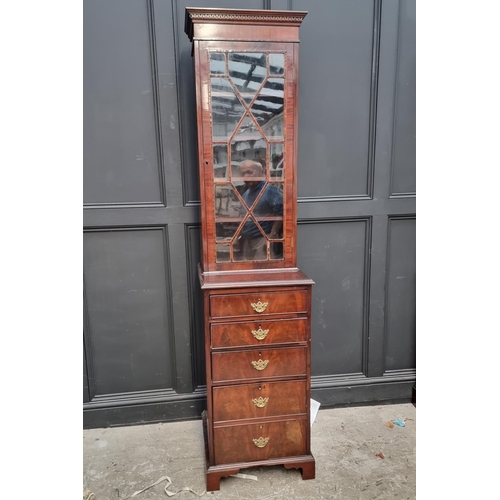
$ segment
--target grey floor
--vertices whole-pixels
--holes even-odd
[[[236,477],[222,478],[220,491],[202,494],[202,498],[276,500],[301,499],[340,499],[345,500],[416,499],[416,408],[411,404],[327,409],[320,409],[312,428],[312,452],[316,460],[316,479],[303,481],[298,470],[287,470],[283,467],[264,467],[241,470],[245,474],[255,476],[258,480]],[[169,483],[166,479],[140,493],[133,495],[168,475],[172,482],[166,491],[174,493],[181,490],[174,496],[175,500],[194,499],[205,490],[205,466],[202,424],[201,420],[105,429],[83,430],[83,480],[84,496],[89,500],[110,500],[131,498],[142,500],[169,498],[164,489]],[[386,423],[398,419],[405,423],[404,427],[395,426],[391,429]],[[185,487],[190,488],[195,492],[180,489]]]

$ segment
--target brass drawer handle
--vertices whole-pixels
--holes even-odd
[[[265,438],[263,437],[261,437],[257,439],[253,439],[254,444],[258,447],[261,448],[265,447],[268,443],[269,439],[269,437]]]
[[[253,361],[251,362],[255,369],[261,371],[263,370],[268,366],[269,360],[264,360],[260,359],[257,361]]]
[[[253,404],[257,407],[261,408],[265,407],[269,400],[269,398],[265,398],[259,397],[260,398],[256,398],[252,399]]]
[[[269,329],[263,330],[260,325],[258,330],[251,330],[251,332],[256,339],[258,340],[262,340],[268,335],[269,331]]]
[[[259,298],[259,301],[256,303],[251,303],[252,308],[258,313],[262,313],[267,308],[268,304],[268,302],[266,302],[262,303]]]

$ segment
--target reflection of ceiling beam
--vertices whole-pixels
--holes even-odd
[[[245,109],[238,100],[236,103],[231,100],[221,101],[217,100],[217,101],[212,103],[212,109],[219,107],[220,108],[231,109],[235,111],[240,111],[238,112],[243,113]],[[239,104],[239,106],[235,105]]]
[[[230,61],[238,62],[250,65],[255,64],[260,67],[265,68],[265,58],[259,57],[249,57],[248,54],[236,54],[232,53]],[[270,63],[270,71],[272,75],[282,76],[284,70],[283,66],[276,66]],[[211,53],[210,58],[211,62],[216,61],[224,65],[225,59],[223,54],[219,53]]]
[[[280,115],[283,111],[283,108],[275,109],[264,106],[255,106],[251,109],[264,113],[268,113],[272,115],[274,115],[280,113]]]
[[[240,103],[240,100],[234,95],[227,94],[225,95],[220,95],[212,96],[212,101],[213,103],[222,102],[231,102],[236,101],[234,102]]]
[[[280,82],[272,81],[268,80],[265,85],[263,89],[267,89],[279,91],[284,91],[284,83],[278,83]],[[272,80],[279,80],[283,82],[283,78],[272,78]]]
[[[282,97],[267,95],[259,95],[250,109],[259,120],[260,125],[263,119],[266,122],[274,117],[279,116],[283,114],[284,102]],[[213,116],[225,120],[239,120],[245,111],[239,100],[235,97],[228,95],[212,97],[212,112]]]
[[[222,112],[223,113],[219,112],[220,113],[213,113],[213,117],[221,117],[223,120],[228,122],[231,121],[233,125],[238,122],[241,117],[240,115],[231,114]],[[232,124],[228,123],[228,127]]]
[[[252,56],[248,53],[231,53],[229,56],[229,64],[231,64],[231,61],[246,63],[250,65],[255,64],[260,66],[264,68],[266,67],[266,58],[265,54],[257,54],[254,56]]]
[[[260,110],[266,103],[270,103],[275,105],[278,107],[284,107],[284,101],[282,97],[273,96],[259,95],[256,100],[252,106],[252,109],[255,105],[255,107],[260,106]],[[234,103],[239,104],[241,103],[236,97],[226,96],[217,96],[212,98],[212,107],[234,105]],[[243,109],[242,104],[239,109]]]
[[[213,111],[217,110],[222,111],[220,110],[224,110],[227,112],[231,112],[234,114],[238,114],[242,116],[244,112],[244,108],[242,106],[236,107],[233,106],[229,103],[218,103],[214,105],[212,105],[212,109]]]
[[[241,88],[243,86],[238,84],[233,80],[237,79],[240,80],[244,82],[248,80],[257,83],[259,87],[265,78],[265,75],[248,75],[248,73],[244,73],[232,70],[230,70],[230,76],[237,88]],[[250,67],[249,70],[250,72]]]
[[[264,87],[261,91],[270,90],[283,93],[284,91],[284,85],[280,83],[273,82],[267,81]],[[234,92],[232,87],[228,84],[215,84],[212,81],[212,91],[232,93]],[[240,77],[236,77],[232,72],[231,74],[234,83],[238,89],[242,89],[242,86],[234,82],[234,78],[237,78],[245,82],[246,75],[239,73]],[[259,87],[263,79],[262,77],[257,77],[251,76],[250,80],[257,83]]]
[[[260,94],[255,102],[267,102],[275,104],[282,106],[284,105],[284,101],[283,97],[276,96],[264,95]]]

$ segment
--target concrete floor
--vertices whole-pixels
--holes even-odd
[[[257,477],[258,481],[236,477],[222,478],[220,491],[205,493],[202,498],[279,500],[298,499],[319,499],[366,500],[381,499],[414,500],[416,496],[416,408],[411,404],[325,409],[320,409],[312,428],[312,452],[316,460],[316,479],[303,481],[298,470],[288,470],[280,466],[252,468],[240,471]],[[197,493],[205,492],[205,466],[203,432],[201,420],[126,427],[83,430],[83,488],[88,500],[123,500],[167,475],[172,482],[167,491],[174,493],[184,487],[189,487]],[[132,498],[139,500],[145,500],[169,498],[163,489],[169,483],[165,480]],[[189,491],[179,491],[174,500],[199,498]],[[385,423],[399,418],[406,423],[404,427],[388,427]]]

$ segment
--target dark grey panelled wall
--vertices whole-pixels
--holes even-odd
[[[183,31],[186,6],[308,10],[301,29],[299,81],[298,266],[313,278],[313,397],[325,406],[410,400],[416,377],[415,366],[415,0],[196,0],[84,0],[84,313],[83,391],[85,428],[199,417],[206,401],[200,306],[196,268],[200,252],[196,122],[191,44]]]

